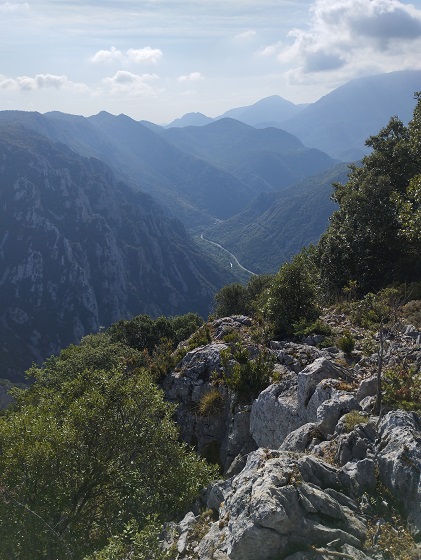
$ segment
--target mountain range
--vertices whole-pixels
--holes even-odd
[[[406,124],[411,117],[415,104],[413,94],[421,89],[421,70],[408,70],[364,77],[353,80],[340,87],[313,103],[305,105],[295,105],[279,96],[268,97],[250,106],[233,109],[215,118],[231,117],[258,128],[271,126],[283,129],[297,136],[306,146],[320,149],[334,158],[344,161],[353,161],[359,159],[369,151],[363,144],[370,135],[375,134],[386,124],[391,116],[397,116]],[[191,125],[202,126],[210,122],[210,118],[200,114],[188,114],[170,123],[169,127],[179,127]]]
[[[323,233],[334,206],[330,199],[332,181],[346,181],[347,167],[341,160],[364,153],[364,143],[357,138],[374,134],[396,113],[407,121],[413,107],[413,93],[421,82],[421,71],[395,73],[353,81],[311,105],[300,107],[274,96],[252,106],[234,109],[214,120],[198,115],[183,118],[181,124],[190,121],[190,126],[161,127],[154,124],[104,112],[88,117],[51,112],[0,111],[0,377],[22,378],[22,371],[34,360],[40,362],[53,352],[120,318],[142,313],[171,315],[194,310],[205,316],[210,312],[213,294],[226,283],[238,280],[230,253],[223,268],[214,259],[219,244],[229,250],[246,268],[259,273],[275,272],[284,261]],[[216,242],[208,254],[204,240],[196,244],[192,235]]]
[[[132,189],[117,179],[111,169],[98,159],[82,157],[63,144],[55,143],[43,136],[18,125],[0,126],[0,341],[0,377],[22,380],[22,372],[34,361],[39,362],[71,343],[76,343],[85,335],[124,317],[147,313],[153,316],[181,314],[193,310],[205,316],[210,312],[214,292],[232,278],[203,256],[180,222],[167,216],[149,195]]]
[[[297,138],[281,130],[271,129],[258,130],[233,119],[225,119],[199,129],[176,129],[168,130],[158,127],[151,128],[124,115],[114,116],[104,112],[87,118],[54,112],[45,114],[0,111],[0,122],[12,124],[16,122],[45,135],[51,140],[64,143],[83,156],[94,156],[107,162],[119,178],[137,190],[148,192],[165,207],[168,213],[179,218],[186,226],[192,228],[210,225],[216,220],[227,219],[242,210],[254,197],[263,192],[282,189],[305,177],[331,167],[335,163],[333,159],[318,150],[306,148]]]

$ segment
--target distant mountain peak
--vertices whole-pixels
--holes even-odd
[[[191,112],[186,114],[180,118],[176,119],[166,126],[166,128],[176,127],[195,126],[202,126],[208,124],[214,120],[200,112]]]

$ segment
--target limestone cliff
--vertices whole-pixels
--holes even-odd
[[[220,318],[208,326],[211,337],[209,344],[191,349],[165,379],[163,385],[167,397],[178,404],[177,417],[182,436],[203,454],[218,460],[225,478],[211,484],[202,497],[202,506],[191,512],[178,524],[168,525],[169,540],[177,550],[179,560],[309,560],[341,558],[360,560],[414,560],[420,558],[421,518],[421,417],[413,411],[397,410],[386,403],[380,417],[374,413],[377,355],[363,355],[361,342],[371,335],[361,329],[353,332],[360,342],[351,358],[334,346],[319,349],[314,344],[322,338],[313,336],[302,342],[274,341],[270,343],[271,380],[266,388],[247,398],[230,389],[229,375],[246,367],[239,345],[247,351],[250,363],[257,363],[258,355],[269,350],[257,342],[258,324],[245,316]],[[404,362],[419,371],[421,364],[420,334],[412,327],[402,325],[386,336],[385,368]],[[203,408],[207,395],[214,395],[219,392],[218,406]],[[331,316],[330,320],[339,326],[345,318]]]
[[[33,360],[39,361],[85,335],[122,318],[141,313],[169,315],[193,311],[205,314],[209,312],[213,292],[224,283],[217,267],[203,257],[180,223],[167,217],[149,196],[132,190],[117,180],[107,166],[98,160],[82,158],[63,145],[52,143],[45,138],[18,127],[5,127],[2,131],[0,148],[0,377],[17,378]]]

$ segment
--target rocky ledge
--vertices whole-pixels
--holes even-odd
[[[168,525],[168,544],[177,549],[177,559],[220,560],[287,560],[348,558],[357,559],[421,559],[421,417],[414,412],[384,408],[380,417],[372,413],[377,385],[376,379],[377,355],[365,356],[355,351],[351,359],[334,347],[321,349],[309,344],[289,342],[272,342],[267,346],[256,342],[256,326],[249,318],[238,316],[218,320],[210,325],[211,342],[187,352],[175,369],[165,379],[163,385],[167,398],[178,404],[177,417],[183,438],[219,464],[224,478],[212,484],[205,492],[200,503],[178,524]],[[257,357],[264,352],[271,365],[272,372],[268,386],[248,399],[220,381],[224,368],[236,361],[239,345],[246,350],[251,363],[260,363]],[[420,335],[407,328],[389,338],[385,357],[385,366],[409,359],[419,370],[421,363]],[[204,395],[211,393],[219,395],[216,406],[203,410]]]

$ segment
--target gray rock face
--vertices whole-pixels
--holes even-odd
[[[323,436],[315,423],[307,423],[290,433],[284,440],[279,449],[281,450],[299,452],[304,452],[310,447],[310,443],[314,445],[320,443],[324,439]]]
[[[266,560],[285,557],[291,551],[300,549],[304,552],[309,550],[308,544],[324,546],[333,541],[337,541],[337,546],[347,545],[360,548],[365,535],[366,529],[362,519],[337,499],[339,492],[335,495],[326,492],[331,483],[330,476],[321,476],[320,472],[332,470],[320,461],[314,460],[311,468],[318,464],[320,479],[309,474],[308,463],[305,459],[297,459],[296,455],[285,452],[259,449],[249,455],[246,466],[241,473],[230,481],[230,486],[224,490],[224,500],[220,510],[220,521],[212,526],[211,530],[199,544],[198,558],[202,560],[212,558],[208,551],[217,549],[226,555],[231,560]],[[333,470],[331,474],[336,480],[336,485],[340,488],[338,470]],[[348,499],[355,511],[357,505]]]
[[[367,397],[371,397],[376,395],[377,387],[377,376],[372,376],[368,378],[363,380],[362,380],[357,391],[356,398],[360,402]]]
[[[194,547],[194,553],[180,554],[184,560],[299,560],[337,555],[345,558],[386,560],[375,544],[371,557],[363,546],[368,525],[374,519],[373,500],[383,501],[378,494],[379,478],[402,503],[404,520],[406,514],[413,536],[419,539],[421,531],[421,419],[416,414],[400,411],[391,412],[380,421],[366,413],[344,417],[349,411],[359,411],[374,389],[374,381],[367,373],[376,362],[361,362],[353,371],[355,376],[364,374],[365,380],[359,384],[345,382],[347,373],[325,355],[307,354],[303,346],[290,343],[273,343],[273,352],[279,361],[274,371],[280,380],[263,390],[251,404],[241,404],[227,391],[227,407],[220,418],[200,420],[191,416],[192,405],[209,387],[209,373],[221,367],[220,352],[229,346],[221,340],[232,327],[241,330],[242,326],[225,318],[214,325],[219,340],[190,352],[165,382],[167,394],[180,402],[179,413],[185,431],[203,443],[209,434],[220,443],[219,451],[227,479],[210,485],[204,497],[204,505],[218,514],[218,522],[209,522],[207,534]],[[178,544],[180,550],[192,550],[192,545],[186,545],[193,530],[183,528],[185,524],[180,529],[182,542]]]
[[[274,449],[278,448],[282,443],[287,435],[307,422],[305,411],[298,401],[297,388],[297,382],[292,374],[290,377],[278,384],[271,385],[261,393],[252,406],[250,425],[251,434],[258,447],[268,447]]]
[[[408,521],[413,533],[418,539],[421,535],[421,418],[413,412],[395,411],[387,414],[382,420],[379,427],[379,435],[381,439],[378,448],[376,457],[379,468],[379,477],[385,485],[403,505],[408,515]]]
[[[222,342],[214,342],[205,346],[199,347],[187,353],[175,370],[164,379],[163,386],[167,399],[177,403],[177,422],[180,428],[181,437],[190,444],[194,445],[201,454],[219,463],[225,473],[236,456],[246,454],[257,447],[251,436],[249,427],[251,406],[246,404],[240,404],[236,395],[222,386],[218,388],[221,398],[221,405],[220,410],[208,416],[201,415],[198,411],[199,404],[204,395],[215,389],[211,382],[211,376],[213,372],[220,372],[222,368],[220,356],[222,352],[228,350],[228,345]],[[221,333],[222,321],[218,321],[215,328]],[[244,324],[245,317],[236,326]]]
[[[262,392],[253,404],[251,413],[250,426],[251,433],[256,443],[260,447],[278,448],[289,434],[308,422],[316,422],[319,429],[325,437],[334,431],[337,422],[342,415],[354,409],[360,409],[359,403],[352,394],[335,389],[338,378],[342,378],[342,372],[330,361],[324,357],[319,357],[297,374],[291,373],[283,378],[280,383],[272,385]]]
[[[34,361],[40,361],[86,335],[123,318],[141,313],[174,315],[190,311],[208,314],[215,288],[222,286],[224,279],[218,268],[202,255],[180,223],[167,217],[155,201],[143,193],[134,191],[119,181],[105,164],[94,158],[83,158],[65,146],[53,143],[27,130],[14,129],[13,134],[0,122],[0,327],[2,376],[11,378],[18,373],[23,382],[23,371]]]

